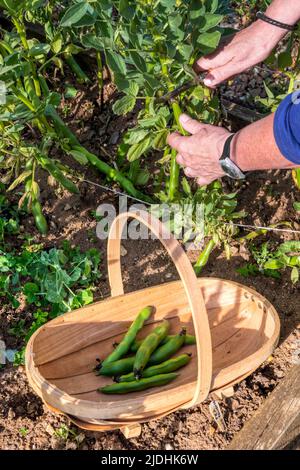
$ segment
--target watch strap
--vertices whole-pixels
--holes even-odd
[[[284,23],[280,22],[269,17],[262,12],[260,10],[256,15],[257,19],[259,19],[272,25],[291,32],[297,30],[297,25],[291,25]]]

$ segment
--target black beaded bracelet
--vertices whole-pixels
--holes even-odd
[[[269,17],[262,12],[260,10],[256,15],[257,18],[270,24],[289,31],[294,31],[297,29],[297,25],[290,25],[283,23],[280,22]]]

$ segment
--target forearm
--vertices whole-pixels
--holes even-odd
[[[266,15],[278,21],[292,25],[296,24],[300,19],[300,0],[273,0],[272,4],[269,7],[266,11]]]
[[[232,144],[232,159],[242,170],[249,171],[275,169],[284,169],[295,168],[299,166],[286,159],[281,153],[276,143],[274,135],[274,120],[275,114],[271,114],[271,115],[246,127],[236,134]]]
[[[276,142],[274,134],[274,123],[275,113],[261,120],[248,126],[239,132],[234,139],[232,146],[233,160],[237,163],[239,167],[245,171],[275,169],[286,169],[299,167],[300,165],[294,163],[287,159],[281,152]],[[300,0],[274,0],[267,10],[266,15],[278,21],[292,25],[296,23],[300,20]],[[261,23],[260,28],[270,28],[264,32],[269,39],[271,34],[277,35],[277,41],[286,35],[286,31],[277,27],[272,26],[265,23],[261,20],[257,20],[257,24]]]

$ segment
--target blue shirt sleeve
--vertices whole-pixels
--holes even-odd
[[[287,96],[279,106],[275,114],[274,123],[274,134],[277,145],[284,157],[295,164],[300,164],[300,91]]]

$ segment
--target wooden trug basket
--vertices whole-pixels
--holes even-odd
[[[228,396],[232,391],[232,386],[248,376],[271,355],[278,342],[280,325],[276,310],[263,296],[251,289],[230,281],[212,278],[197,279],[189,260],[182,247],[161,222],[144,211],[121,213],[114,221],[110,231],[107,250],[109,279],[111,288],[111,297],[56,318],[38,329],[31,338],[26,349],[26,370],[29,381],[34,390],[52,410],[65,414],[79,427],[100,431],[120,428],[128,438],[138,434],[140,430],[139,423],[158,418],[177,410],[191,407],[204,401],[210,392]],[[139,311],[147,305],[155,305],[156,312],[141,332],[142,337],[157,323],[166,318],[171,322],[171,334],[179,331],[181,327],[186,326],[188,333],[195,334],[198,345],[184,347],[182,351],[193,352],[193,357],[189,365],[179,371],[179,377],[168,385],[126,395],[105,395],[97,392],[97,388],[112,382],[110,378],[95,376],[93,369],[96,357],[103,358],[111,352],[113,343],[120,340]],[[162,243],[171,257],[180,276],[180,280],[124,294],[121,272],[120,249],[123,228],[129,218],[134,218],[147,226]]]

